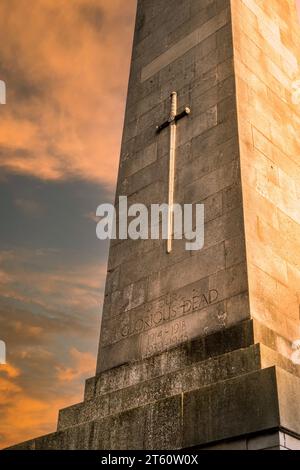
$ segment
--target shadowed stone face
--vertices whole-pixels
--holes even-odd
[[[300,118],[299,84],[300,74],[300,50],[299,21],[296,7],[300,2],[284,0],[269,3],[250,0],[232,2],[233,36],[235,59],[237,108],[239,125],[240,155],[244,205],[245,230],[248,261],[247,265],[251,311],[251,315],[255,320],[256,339],[276,350],[290,361],[292,355],[294,342],[300,339],[299,309],[300,299],[300,243],[300,212],[299,197],[300,169],[298,156],[300,148],[299,126]]]

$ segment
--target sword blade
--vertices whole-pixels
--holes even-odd
[[[168,206],[168,232],[167,249],[167,253],[170,254],[172,250],[173,228],[174,215],[173,211],[174,199],[175,171],[176,137],[176,123],[175,121],[170,124],[170,145],[169,168],[169,183]]]

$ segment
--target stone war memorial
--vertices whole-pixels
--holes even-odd
[[[111,240],[96,376],[87,380],[83,402],[59,411],[57,432],[17,445],[12,449],[93,449],[97,450],[176,449],[224,449],[245,450],[268,449],[300,449],[300,83],[300,25],[297,0],[139,0],[138,4],[116,198],[127,196],[129,204],[204,204],[204,246],[198,250],[185,250],[185,241],[172,236],[172,213],[168,219],[168,239]]]

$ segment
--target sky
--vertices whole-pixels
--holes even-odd
[[[0,365],[0,448],[56,430],[58,409],[83,400],[84,379],[94,375],[108,248],[107,243],[97,240],[95,214],[98,204],[113,201],[117,174],[135,14],[136,0],[0,0],[0,80],[5,80],[7,91],[6,104],[0,107],[0,340],[5,341],[7,349],[7,365]]]

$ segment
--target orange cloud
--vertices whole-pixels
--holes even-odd
[[[136,0],[71,0],[32,0],[28,9],[28,0],[1,0],[0,5],[1,26],[0,77],[7,84],[7,104],[1,107],[0,152],[0,179],[4,181],[7,173],[29,176],[44,181],[64,181],[75,177],[111,187],[116,180]],[[83,378],[94,373],[98,321],[106,269],[103,264],[82,261],[80,266],[66,267],[56,252],[49,263],[46,252],[15,248],[0,252],[0,315],[1,339],[6,341],[9,364],[0,368],[0,442],[3,447],[55,430],[58,410],[82,399]],[[13,202],[29,220],[43,210],[30,196],[24,199],[16,198]]]
[[[43,211],[43,209],[38,202],[34,200],[17,198],[15,201],[15,205],[20,209],[21,209],[23,213],[29,216],[36,216],[40,215]]]
[[[71,404],[76,403],[82,400],[82,382],[84,377],[90,376],[94,373],[95,367],[95,357],[89,353],[81,352],[74,348],[70,349],[70,355],[72,362],[72,368],[56,367],[57,376],[60,381],[59,387],[67,381],[69,384],[68,392],[64,397],[54,393],[43,399],[32,395],[20,385],[19,380],[22,374],[20,370],[10,364],[4,366],[0,366],[0,391],[1,395],[0,412],[0,444],[1,448],[7,447],[17,442],[21,442],[43,434],[50,433],[55,429],[58,415],[58,410]]]

